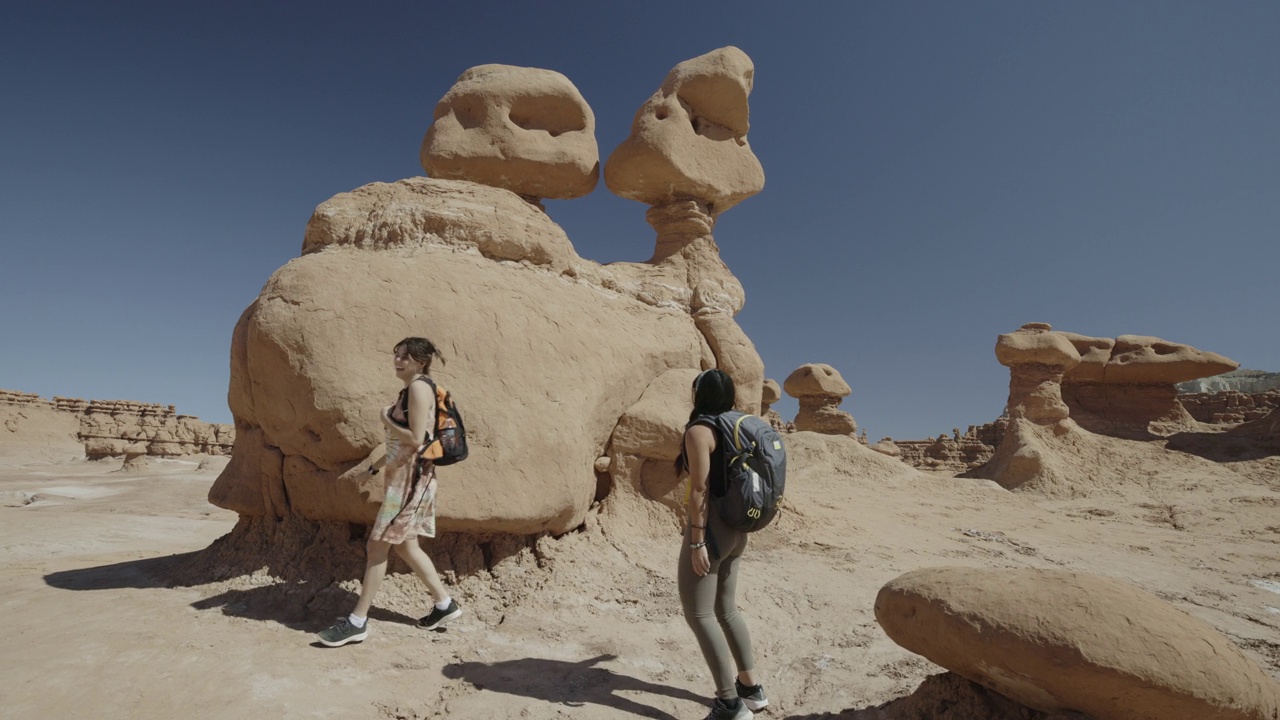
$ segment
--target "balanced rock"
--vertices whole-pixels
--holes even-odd
[[[851,389],[837,370],[826,364],[815,363],[800,366],[784,381],[783,388],[787,394],[799,399],[799,411],[794,421],[796,430],[817,432],[824,434],[856,436],[857,425],[852,415],[839,409],[842,399],[851,393]]]
[[[875,617],[888,636],[898,644],[958,674],[1042,712],[1078,711],[1101,720],[1273,720],[1280,716],[1280,686],[1215,629],[1155,597],[1119,580],[1057,570],[961,568],[925,568],[904,574],[883,587],[875,600]]]
[[[1218,354],[1148,336],[1124,335],[1114,339],[1096,338],[1070,333],[1061,333],[1081,354],[1081,363],[1065,373],[1062,385],[1062,396],[1076,422],[1084,428],[1097,433],[1132,438],[1148,438],[1154,435],[1165,436],[1181,430],[1194,428],[1196,422],[1177,400],[1176,383],[1212,376],[1235,369],[1239,364]]]
[[[431,177],[472,181],[506,189],[531,199],[542,198],[564,199],[584,196],[593,190],[599,177],[599,160],[593,112],[571,81],[560,73],[544,69],[492,64],[468,68],[436,105],[433,121],[423,141],[419,159],[424,169]]]
[[[737,393],[736,409],[753,414],[758,413],[764,366],[752,342],[733,318],[746,302],[742,288],[724,264],[712,234],[719,213],[763,189],[763,170],[746,141],[753,70],[750,58],[732,46],[681,63],[671,70],[661,87],[638,111],[630,135],[614,152],[605,167],[606,184],[615,194],[651,205],[645,218],[658,234],[650,264],[654,268],[646,294],[655,302],[665,302],[672,287],[693,289],[687,304],[719,367],[733,378]]]
[[[749,126],[748,96],[753,88],[754,66],[749,57],[736,47],[726,47],[680,63],[669,72],[659,89],[643,104],[635,116],[629,137],[610,155],[605,168],[605,183],[613,193],[657,207],[682,198],[695,198],[707,203],[716,214],[759,192],[764,186],[764,172],[747,141]]]
[[[1059,333],[1051,332],[1051,327],[1045,323],[1027,323],[1015,332],[999,335],[995,350],[998,362],[1010,368],[1010,389],[1007,404],[1008,416],[1012,419],[1025,418],[1039,424],[1052,424],[1066,419],[1070,411],[1062,399],[1061,384],[1064,373],[1080,363],[1080,355],[1073,345]]]

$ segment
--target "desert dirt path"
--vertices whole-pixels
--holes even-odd
[[[271,607],[275,580],[263,573],[195,587],[166,587],[156,572],[168,557],[197,552],[234,527],[236,517],[204,501],[214,474],[174,460],[129,475],[106,463],[0,468],[0,610],[15,623],[3,652],[0,704],[6,717],[199,718],[687,718],[704,716],[710,681],[680,612],[674,585],[675,538],[665,542],[588,522],[587,530],[553,541],[545,563],[519,556],[456,586],[467,613],[445,632],[425,632],[411,624],[427,601],[414,579],[398,574],[384,585],[368,642],[337,649],[319,648],[311,635],[354,598],[354,580],[318,593],[305,612]],[[1174,478],[1127,493],[1053,501],[1005,491],[987,482],[913,471],[812,441],[799,442],[785,517],[753,540],[739,603],[752,631],[759,668],[774,704],[766,718],[889,720],[879,705],[909,695],[937,667],[889,642],[873,619],[872,606],[879,587],[902,572],[924,566],[1055,567],[1127,578],[1225,632],[1274,677],[1280,677],[1280,499],[1268,467]]]

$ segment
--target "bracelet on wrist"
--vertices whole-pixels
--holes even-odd
[[[706,529],[705,525],[701,526],[690,524],[690,527],[694,529]]]
[[[706,547],[706,542],[704,541],[702,542],[698,542],[694,543],[694,542],[689,543],[689,548],[694,550]]]

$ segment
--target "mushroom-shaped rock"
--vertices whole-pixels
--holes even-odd
[[[828,364],[818,363],[811,363],[800,366],[785,379],[783,388],[788,395],[801,399],[808,397],[827,397],[842,398],[851,394],[851,389],[837,370]]]
[[[472,181],[505,189],[530,198],[568,199],[586,195],[594,189],[600,173],[594,114],[573,83],[560,73],[544,69],[491,64],[473,67],[464,72],[436,106],[433,121],[426,134],[420,152],[421,165],[431,177]]]
[[[1147,720],[1269,720],[1280,716],[1280,686],[1215,629],[1134,586],[1118,580],[1059,570],[946,567],[919,569],[900,576],[881,588],[875,603],[875,618],[894,642],[962,676],[1043,712],[1078,711],[1102,720],[1120,719]]]
[[[996,347],[997,360],[1002,364],[1010,367],[1033,364],[1062,368],[1064,371],[1077,365],[1080,361],[1080,354],[1066,337],[1061,333],[1055,333],[1047,323],[1027,323],[1016,332],[999,335]]]
[[[794,422],[796,430],[855,437],[857,425],[852,415],[839,409],[840,401],[851,393],[851,389],[836,369],[827,364],[813,363],[800,366],[784,381],[783,388],[785,392],[799,400],[800,408]]]
[[[762,391],[762,399],[761,397],[762,406],[766,407],[776,402],[781,399],[781,389],[776,380],[770,378],[764,380]]]
[[[1154,337],[1131,335],[1122,335],[1116,338],[1111,358],[1106,367],[1104,381],[1112,383],[1149,383],[1174,384],[1228,372],[1239,367],[1238,363],[1216,353],[1200,350],[1188,345],[1173,343]]]
[[[995,350],[998,361],[1010,368],[1010,391],[1006,409],[1010,418],[1026,418],[1038,424],[1050,424],[1065,420],[1070,412],[1062,399],[1061,383],[1064,372],[1080,363],[1080,355],[1071,342],[1060,333],[1053,332],[1047,323],[1027,323],[1017,331],[999,336]]]
[[[1177,400],[1176,383],[1222,373],[1238,367],[1238,363],[1217,354],[1151,337],[1124,334],[1114,340],[1062,333],[1082,355],[1081,363],[1064,374],[1061,395],[1070,409],[1072,418],[1084,428],[1097,433],[1132,438],[1166,436],[1181,430],[1195,429],[1196,422]]]
[[[753,87],[754,65],[748,56],[736,47],[725,47],[683,62],[671,69],[658,91],[644,103],[634,118],[630,136],[612,153],[605,166],[606,187],[619,196],[657,206],[682,198],[694,198],[707,203],[716,214],[759,192],[764,187],[764,170],[747,142],[749,123],[748,97]]]
[[[771,405],[781,399],[782,390],[776,380],[770,379],[765,379],[763,384],[761,400],[760,417],[764,418],[777,432],[783,432],[786,424],[778,412],[772,409]]]

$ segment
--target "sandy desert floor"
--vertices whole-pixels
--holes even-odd
[[[0,678],[0,705],[6,718],[120,718],[702,718],[710,691],[709,675],[679,611],[674,578],[678,536],[662,537],[593,516],[580,532],[538,542],[539,553],[517,553],[455,585],[466,614],[443,632],[427,632],[412,624],[429,600],[412,575],[395,575],[384,586],[366,642],[332,650],[315,644],[313,634],[354,602],[355,579],[285,582],[265,570],[213,583],[172,587],[172,576],[236,524],[236,517],[204,500],[218,466],[199,469],[195,460],[153,461],[147,469],[119,471],[119,461],[0,466],[0,609],[10,622]],[[901,573],[924,566],[1053,567],[1126,578],[1225,633],[1272,676],[1280,678],[1280,456],[1240,463],[1212,463],[1195,458],[1147,473],[1136,467],[1132,483],[1063,500],[1004,490],[990,482],[916,471],[846,440],[801,433],[792,436],[787,514],[753,539],[738,600],[752,630],[760,674],[773,702],[765,718],[868,720],[911,717],[902,710],[925,678],[942,670],[890,642],[875,622],[871,608],[879,587]],[[447,474],[442,471],[442,501],[447,504]]]

